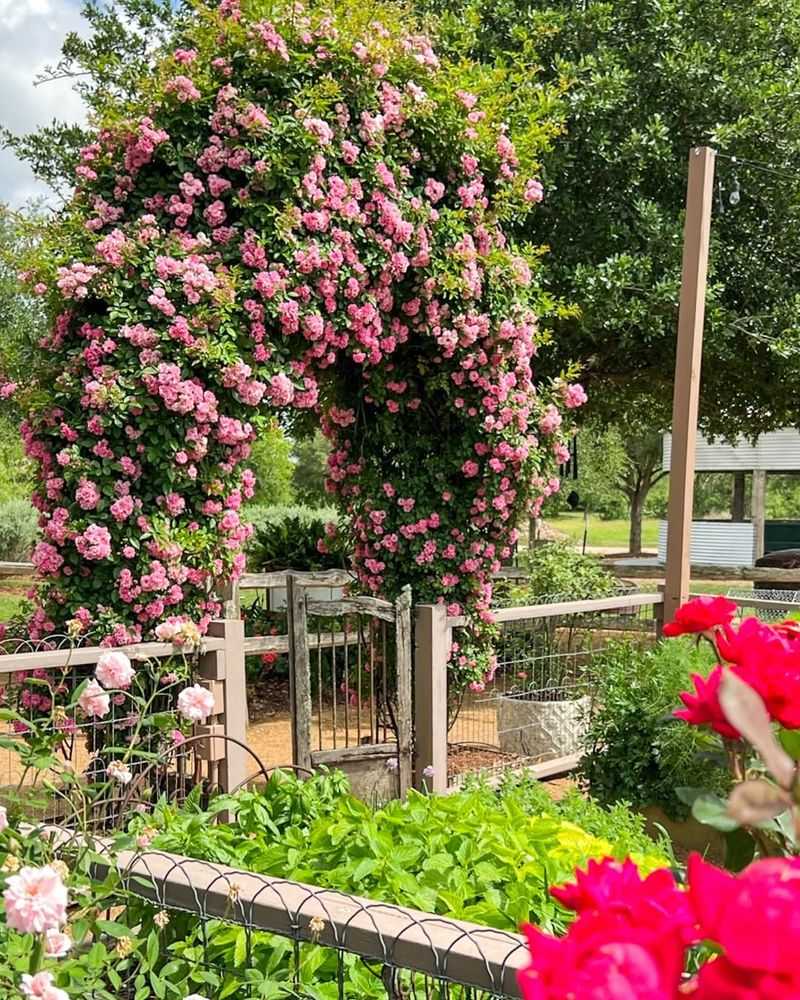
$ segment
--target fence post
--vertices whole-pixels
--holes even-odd
[[[312,708],[310,677],[310,663],[308,647],[306,597],[303,585],[294,574],[288,573],[286,578],[289,651],[290,708],[291,712],[293,764],[308,769],[312,769],[311,748],[311,730]]]
[[[244,624],[241,620],[227,619],[210,622],[208,635],[224,639],[223,651],[205,654],[200,660],[199,669],[200,675],[221,688],[222,704],[218,706],[218,714],[223,716],[224,735],[239,741],[242,746],[226,741],[226,754],[220,768],[220,786],[228,793],[244,782],[248,776],[246,744],[247,740],[248,710],[247,701],[244,646]]]
[[[415,619],[415,656],[414,660],[415,682],[415,787],[435,793],[445,793],[448,785],[447,770],[448,699],[447,694],[447,663],[450,644],[450,630],[447,624],[447,611],[443,604],[417,605]]]
[[[691,544],[697,428],[707,273],[714,188],[715,151],[709,147],[695,147],[690,151],[688,177],[673,405],[665,579],[665,598],[664,613],[667,620],[672,620],[679,606],[688,598],[691,573]]]

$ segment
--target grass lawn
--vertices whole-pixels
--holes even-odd
[[[604,520],[596,516],[589,515],[588,523],[587,546],[613,548],[621,552],[628,550],[629,524],[627,519]],[[555,529],[562,532],[579,544],[583,542],[584,518],[583,513],[567,513],[547,519],[547,523]],[[643,545],[647,548],[656,548],[658,539],[658,520],[654,518],[644,518],[642,528]]]
[[[18,611],[23,600],[26,592],[31,587],[31,579],[22,577],[0,578],[0,622],[6,621]]]

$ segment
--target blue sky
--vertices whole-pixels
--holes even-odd
[[[28,132],[38,125],[47,123],[55,117],[70,121],[83,121],[84,112],[81,102],[73,92],[69,81],[58,81],[35,87],[32,80],[48,64],[54,64],[58,59],[62,40],[70,30],[80,30],[81,22],[78,3],[73,0],[0,0],[0,121],[14,132]],[[46,194],[46,188],[36,182],[28,167],[19,161],[8,151],[0,149],[0,200],[18,208],[28,199]]]

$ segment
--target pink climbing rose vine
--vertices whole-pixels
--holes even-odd
[[[16,391],[28,454],[37,462],[42,536],[33,558],[43,579],[30,626],[35,637],[63,625],[112,645],[150,637],[167,616],[205,625],[219,610],[219,583],[242,571],[249,529],[242,510],[255,485],[246,463],[259,428],[276,414],[312,413],[332,445],[327,487],[342,511],[360,582],[369,592],[391,597],[409,583],[417,601],[441,601],[471,622],[453,651],[452,668],[476,684],[492,669],[491,575],[511,553],[520,519],[559,487],[554,469],[565,458],[569,411],[585,402],[583,390],[566,376],[538,384],[533,366],[539,340],[534,251],[515,248],[505,229],[544,197],[531,150],[511,140],[502,102],[481,96],[490,84],[474,69],[475,93],[463,86],[463,68],[441,65],[429,41],[392,8],[316,8],[226,0],[200,4],[140,87],[140,105],[113,103],[79,160],[74,197],[55,222],[24,276],[53,312],[52,329],[38,346],[35,370]]]

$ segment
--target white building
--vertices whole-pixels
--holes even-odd
[[[796,521],[766,521],[764,516],[767,473],[800,473],[800,432],[796,429],[784,429],[761,435],[753,444],[743,439],[733,444],[720,441],[710,442],[698,434],[694,473],[711,472],[732,474],[732,485],[737,474],[744,486],[742,474],[752,476],[751,519],[744,519],[743,503],[727,520],[696,520],[692,522],[691,545],[691,564],[696,565],[731,567],[752,567],[757,559],[767,552],[790,548],[800,548],[800,510]],[[667,522],[661,521],[659,527],[658,561],[666,561]],[[665,434],[663,442],[663,468],[669,472],[671,460],[671,434]]]

